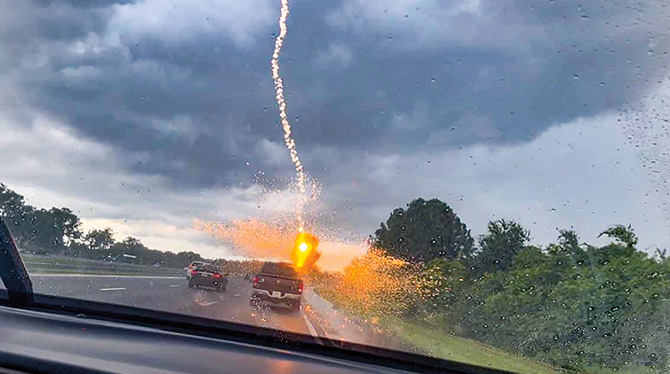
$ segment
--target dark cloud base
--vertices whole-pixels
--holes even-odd
[[[320,146],[343,151],[373,149],[377,152],[412,153],[430,146],[447,148],[475,144],[514,144],[529,141],[553,125],[619,108],[622,104],[636,100],[667,73],[667,33],[655,35],[667,18],[654,5],[638,11],[626,7],[623,2],[593,2],[581,7],[576,0],[556,5],[550,2],[481,1],[488,24],[478,26],[476,18],[470,19],[482,40],[510,30],[510,25],[533,32],[516,45],[468,44],[466,38],[439,39],[442,31],[436,28],[434,41],[412,44],[413,30],[422,25],[411,24],[414,13],[390,26],[377,26],[371,21],[347,20],[364,26],[341,29],[325,20],[346,1],[297,2],[292,11],[286,48],[281,60],[291,115],[299,148],[308,152]],[[289,168],[265,165],[253,150],[261,138],[282,143],[269,67],[275,24],[267,25],[253,44],[241,47],[224,34],[170,40],[153,35],[121,33],[120,45],[104,45],[105,24],[113,15],[113,2],[101,1],[82,6],[42,1],[4,17],[34,17],[37,32],[24,41],[21,35],[3,37],[1,42],[11,45],[15,58],[4,60],[5,68],[16,72],[24,101],[63,120],[82,135],[122,150],[127,167],[137,172],[167,176],[177,184],[191,187],[251,183],[255,172],[262,168],[267,175],[290,176]],[[316,64],[316,56],[335,42],[351,50],[351,62],[345,66]],[[104,50],[99,53],[73,53],[67,45],[97,33]],[[50,52],[47,64],[26,70],[21,67],[41,47]],[[94,75],[67,76],[64,70],[96,68]],[[186,117],[189,127],[173,132],[168,124]],[[329,178],[317,164],[311,173],[320,178]],[[444,19],[444,24],[462,22],[463,16]],[[433,10],[437,16],[446,14],[443,5]],[[650,49],[650,35],[655,37],[656,47]],[[405,127],[394,127],[394,121],[405,123]]]

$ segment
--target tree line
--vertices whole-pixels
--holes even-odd
[[[185,267],[192,261],[203,260],[202,256],[192,251],[183,251],[178,253],[149,249],[137,238],[127,237],[120,241],[115,241],[112,229],[108,227],[103,229],[92,229],[85,233],[82,231],[80,218],[67,207],[46,209],[33,207],[25,202],[25,198],[5,185],[0,183],[0,216],[9,228],[20,250],[41,255],[58,255],[108,261],[179,268]]]
[[[363,313],[372,320],[389,314],[424,324],[447,333],[484,342],[511,352],[531,357],[571,372],[601,373],[610,371],[664,373],[670,370],[670,259],[660,250],[653,256],[637,248],[638,239],[630,226],[616,225],[605,229],[601,234],[612,242],[602,247],[581,242],[577,233],[572,229],[559,230],[555,243],[539,246],[530,244],[530,232],[515,221],[502,219],[489,222],[486,233],[475,239],[454,211],[443,201],[416,199],[405,208],[397,208],[370,238],[371,249],[405,261],[405,266],[392,270],[400,275],[393,280],[403,291],[394,293],[386,287],[369,287],[375,283],[359,279],[382,279],[391,273],[381,266],[379,274],[369,275],[379,261],[354,263],[344,270],[344,276],[335,276],[322,283],[326,294],[334,288],[328,285],[342,283],[350,272],[359,284],[355,291],[370,294],[357,298],[353,292],[339,299],[342,304]],[[329,294],[337,300],[338,292]]]

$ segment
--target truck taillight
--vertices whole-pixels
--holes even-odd
[[[256,287],[257,286],[259,281],[259,277],[258,276],[254,276],[253,281],[253,287]]]
[[[301,280],[299,284],[298,292],[301,293],[303,292],[303,283]]]
[[[222,279],[222,274],[218,273],[214,273],[214,278],[220,279],[221,277]]]
[[[197,274],[197,271],[196,270],[192,270],[191,273],[191,275],[193,275]]]

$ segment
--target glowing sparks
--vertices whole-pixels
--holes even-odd
[[[245,220],[234,220],[228,223],[211,223],[196,221],[194,227],[199,230],[207,233],[211,236],[228,245],[232,246],[234,251],[243,256],[258,259],[266,259],[289,260],[290,258],[295,236],[295,226],[282,221],[264,221],[257,219],[249,219]]]
[[[331,299],[337,300],[339,304],[364,316],[393,316],[401,314],[409,308],[417,298],[422,296],[423,282],[419,275],[421,271],[417,266],[386,255],[379,251],[371,250],[362,256],[354,259],[345,267],[341,273],[335,273],[334,278],[328,278],[317,282],[316,286]]]
[[[286,21],[289,14],[289,5],[288,0],[281,0],[281,7],[279,21],[279,27],[280,31],[275,40],[275,46],[271,61],[272,77],[274,84],[281,122],[284,132],[284,140],[295,168],[300,197],[296,209],[299,233],[304,231],[304,222],[302,214],[302,208],[304,204],[305,186],[305,175],[303,170],[303,166],[299,158],[295,142],[291,135],[291,126],[288,120],[287,111],[287,105],[284,96],[284,92],[283,81],[280,75],[279,68],[279,58],[287,31]]]
[[[294,249],[291,255],[291,259],[298,272],[304,274],[310,271],[318,259],[320,258],[321,254],[318,250],[319,241],[318,238],[311,234],[306,232],[301,232],[295,237]]]

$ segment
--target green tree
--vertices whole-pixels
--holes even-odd
[[[573,230],[560,229],[559,231],[558,242],[564,249],[569,250],[573,250],[579,247],[579,238],[576,232]]]
[[[586,252],[579,243],[579,237],[574,230],[559,229],[558,244],[550,244],[547,248],[547,252],[554,256],[558,262],[572,264],[581,264],[587,261]]]
[[[68,245],[74,241],[80,239],[82,236],[81,225],[81,221],[78,216],[73,213],[69,208],[57,208],[53,207],[49,211],[53,218],[53,222],[60,236],[60,242],[64,245]]]
[[[445,203],[437,199],[425,200],[420,198],[411,202],[406,209],[398,208],[393,211],[386,223],[382,223],[372,239],[373,246],[394,257],[405,259],[414,262],[423,262],[432,260],[436,258],[459,259],[468,258],[471,254],[474,243],[469,230],[452,209]]]
[[[62,241],[62,232],[55,222],[52,214],[48,210],[40,209],[33,212],[33,216],[29,221],[27,226],[30,230],[30,235],[23,243],[25,247],[39,254],[58,253],[63,251],[64,247]]]
[[[635,235],[634,231],[630,225],[626,226],[620,225],[616,225],[607,229],[598,235],[598,237],[605,235],[611,238],[614,238],[618,241],[625,244],[629,247],[634,247],[638,242],[637,236]]]
[[[33,234],[29,224],[35,220],[34,208],[26,204],[23,196],[10,189],[5,185],[0,183],[0,215],[8,226],[20,248],[24,245]]]
[[[142,244],[140,240],[132,237],[127,237],[121,242],[117,242],[109,249],[109,254],[115,261],[140,264],[149,264],[151,259],[148,259],[150,250]]]
[[[94,253],[96,257],[107,257],[110,253],[108,252],[112,247],[114,245],[113,232],[111,228],[108,227],[102,230],[96,229],[91,230],[85,235],[84,240],[88,247],[88,249]]]
[[[503,271],[509,269],[516,255],[524,249],[530,239],[530,233],[519,224],[510,220],[500,219],[500,220],[488,222],[487,233],[479,237],[479,249],[474,260],[475,268],[475,274],[480,275],[486,272]]]
[[[8,222],[8,223],[15,219],[19,219],[21,215],[24,211],[25,203],[23,196],[10,189],[5,185],[0,183],[0,216]]]

